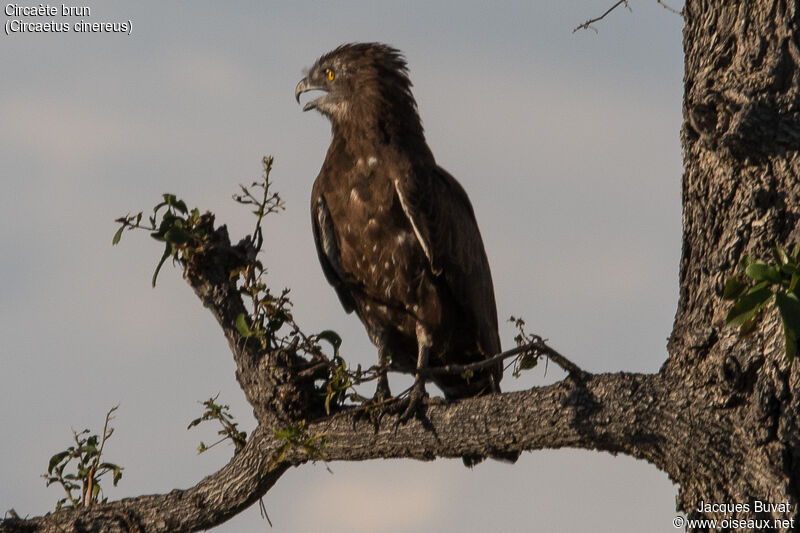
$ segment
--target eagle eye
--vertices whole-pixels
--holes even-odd
[[[335,77],[335,74],[333,70],[329,68],[325,70],[326,76],[329,81],[333,81]]]

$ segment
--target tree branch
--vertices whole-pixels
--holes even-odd
[[[519,392],[491,395],[452,402],[436,399],[427,401],[423,417],[398,426],[398,414],[386,414],[377,425],[360,415],[361,409],[353,408],[304,426],[303,435],[326,443],[315,448],[294,444],[287,447],[287,440],[276,438],[273,430],[260,423],[243,450],[224,467],[188,490],[174,490],[168,494],[143,496],[95,506],[89,511],[62,510],[58,520],[51,514],[29,520],[8,519],[0,524],[0,532],[71,532],[94,530],[117,532],[180,533],[210,528],[223,522],[255,502],[269,490],[289,467],[320,459],[328,461],[357,461],[384,458],[408,458],[430,461],[435,458],[565,447],[573,447],[629,454],[663,466],[666,450],[678,445],[693,429],[670,408],[668,388],[660,375],[616,373],[585,376],[583,382],[567,379],[550,386]],[[663,424],[664,417],[670,420],[670,430],[674,438],[665,437],[656,424]]]
[[[0,532],[71,532],[88,531],[152,533],[187,532],[207,529],[224,522],[262,497],[289,467],[320,459],[349,461],[388,458],[433,459],[437,457],[500,456],[530,450],[568,446],[625,453],[648,460],[670,472],[664,454],[687,441],[693,430],[692,421],[680,421],[662,375],[586,373],[534,335],[532,342],[474,365],[452,365],[429,372],[459,372],[531,350],[535,357],[545,355],[570,373],[570,377],[553,385],[520,392],[496,394],[450,402],[439,399],[426,400],[420,418],[400,424],[399,413],[384,412],[376,421],[366,415],[362,406],[348,408],[328,417],[311,401],[320,396],[313,386],[314,375],[299,377],[314,362],[301,358],[289,346],[266,351],[257,341],[243,337],[236,326],[237,317],[247,312],[232,273],[254,259],[250,239],[231,246],[225,227],[213,228],[213,215],[203,215],[207,238],[183,258],[184,276],[220,324],[232,350],[239,381],[259,423],[247,443],[226,466],[189,489],[126,499],[85,509],[70,508],[28,520],[12,518],[0,522]],[[664,420],[668,420],[668,435],[664,428]]]
[[[605,18],[605,17],[619,6],[623,4],[630,10],[630,8],[628,4],[628,0],[619,0],[600,16],[595,18],[590,19],[579,25],[573,29],[572,34],[582,29],[592,29],[596,32],[591,25]]]
[[[683,17],[683,10],[678,10],[668,5],[662,0],[657,0],[657,3],[663,7],[664,9],[682,17]]]
[[[588,374],[582,369],[552,348],[540,337],[535,336],[534,340],[527,344],[505,351],[485,360],[465,365],[453,364],[424,369],[418,372],[425,377],[452,374],[459,375],[469,371],[475,371],[490,368],[498,362],[523,353],[529,352],[536,358],[543,356],[547,357],[570,374],[571,378],[582,379]]]

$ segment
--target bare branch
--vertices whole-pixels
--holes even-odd
[[[683,17],[683,10],[677,10],[674,8],[668,5],[662,0],[657,0],[657,3],[661,5],[664,9],[680,16]]]
[[[630,11],[631,10],[627,0],[619,0],[604,13],[598,17],[590,19],[585,22],[574,28],[572,32],[574,33],[582,29],[592,29],[596,32],[597,30],[590,25],[601,20],[605,18],[605,17],[619,6],[624,4],[626,8]]]
[[[583,378],[587,373],[555,350],[547,345],[541,337],[534,336],[534,340],[528,344],[511,349],[485,360],[465,365],[453,364],[425,369],[419,372],[425,377],[449,374],[461,375],[468,371],[474,371],[492,367],[498,362],[528,352],[532,353],[535,357],[546,356],[575,378]]]

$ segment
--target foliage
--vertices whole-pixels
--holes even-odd
[[[195,419],[188,425],[187,429],[190,429],[205,421],[217,420],[223,428],[217,432],[222,438],[208,446],[201,441],[197,449],[199,454],[204,452],[209,449],[226,440],[230,439],[235,446],[235,452],[239,452],[245,445],[247,440],[247,433],[243,431],[238,431],[238,423],[234,421],[234,417],[230,412],[228,405],[220,405],[216,403],[219,394],[201,403],[205,408],[203,415]]]
[[[515,343],[518,348],[530,348],[523,351],[512,360],[511,364],[513,367],[512,375],[516,378],[520,377],[523,371],[532,369],[536,367],[540,353],[530,347],[541,341],[541,338],[535,335],[529,334],[525,331],[525,321],[520,317],[511,316],[508,321],[513,323],[519,332],[514,338]]]
[[[306,430],[306,421],[302,420],[296,425],[290,425],[284,428],[275,430],[274,433],[276,439],[284,440],[284,442],[273,455],[270,462],[270,471],[282,461],[288,451],[294,447],[301,447],[312,461],[324,459],[324,455],[323,451],[326,444],[326,437],[323,435],[309,435]]]
[[[278,212],[285,209],[285,205],[277,192],[270,193],[270,184],[269,177],[274,159],[270,156],[264,156],[262,160],[263,172],[263,181],[255,181],[251,183],[251,187],[255,189],[261,189],[263,193],[260,201],[246,186],[239,185],[243,194],[233,195],[234,201],[243,205],[251,205],[257,207],[253,213],[257,218],[252,238],[253,239],[256,251],[260,251],[263,242],[262,221],[266,215]]]
[[[163,200],[154,207],[153,213],[148,219],[149,225],[142,225],[143,212],[139,212],[135,215],[127,215],[116,220],[121,225],[112,239],[112,245],[119,244],[124,230],[142,229],[150,231],[153,238],[165,244],[165,248],[152,277],[152,286],[155,287],[157,278],[160,270],[167,258],[172,258],[174,262],[180,259],[188,259],[192,249],[196,247],[198,243],[207,239],[207,234],[204,223],[210,215],[201,216],[197,207],[189,211],[185,202],[179,199],[173,194],[162,194]],[[162,219],[158,220],[159,213],[163,208]]]
[[[101,462],[105,444],[112,435],[114,430],[109,425],[118,406],[114,406],[106,415],[102,436],[94,435],[88,435],[91,430],[85,429],[80,432],[73,431],[73,439],[75,444],[51,457],[49,463],[47,473],[42,476],[46,479],[47,486],[57,482],[61,485],[67,495],[56,503],[57,514],[67,500],[74,508],[88,507],[99,501],[100,496],[104,494],[100,484],[100,478],[111,472],[113,485],[116,486],[122,476],[122,467],[110,462]],[[72,462],[76,471],[65,473],[65,469]],[[72,493],[79,490],[80,496]],[[104,496],[102,502],[107,501]]]
[[[774,301],[783,325],[785,341],[785,355],[788,360],[793,360],[797,354],[800,335],[800,288],[797,284],[800,280],[800,242],[789,253],[781,247],[776,247],[772,253],[773,261],[753,260],[747,254],[740,260],[738,272],[726,283],[723,294],[725,300],[734,301],[726,319],[726,324],[730,326],[738,326],[743,337],[753,331],[763,317],[763,311],[770,302]]]

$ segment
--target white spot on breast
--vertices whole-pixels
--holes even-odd
[[[370,166],[374,166],[376,165],[378,160],[377,159],[375,156],[370,156],[368,159],[368,165]]]
[[[388,270],[390,268],[390,264],[389,262],[385,262],[384,264],[384,268]]]
[[[368,227],[377,225],[377,221],[373,218],[370,218],[367,223],[367,225]]]
[[[396,237],[396,243],[401,244],[405,241],[410,240],[414,240],[414,237],[411,233],[407,232],[400,232]]]
[[[361,199],[359,195],[358,191],[355,187],[351,189],[350,194],[350,201],[353,202],[361,202]]]
[[[373,252],[377,251],[377,247],[378,248],[377,244],[375,244],[372,246],[372,250]]]

